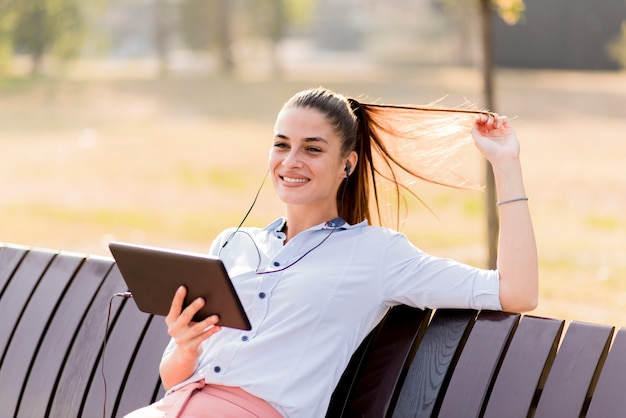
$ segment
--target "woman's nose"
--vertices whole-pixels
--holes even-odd
[[[282,164],[287,167],[297,167],[301,165],[301,161],[298,154],[296,150],[292,150],[287,154],[283,160]]]

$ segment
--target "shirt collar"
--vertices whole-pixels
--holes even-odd
[[[368,221],[366,220],[356,224],[352,225],[348,223],[343,219],[340,216],[329,221],[314,226],[308,229],[310,230],[339,229],[345,230],[350,229],[364,227],[368,225]],[[287,218],[283,217],[280,217],[265,227],[264,230],[272,233],[275,235],[281,233],[284,228]]]

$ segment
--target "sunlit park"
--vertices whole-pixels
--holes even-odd
[[[218,232],[241,222],[261,186],[260,195],[245,225],[265,225],[285,213],[269,182],[263,184],[275,117],[283,102],[300,89],[321,86],[371,102],[482,108],[510,116],[520,137],[526,184],[539,249],[540,302],[532,314],[626,326],[626,74],[626,4],[622,1],[540,1],[402,0],[153,0],[0,1],[0,242],[110,257],[107,242],[115,240],[205,252]],[[489,256],[487,187],[459,190],[415,182],[413,189],[423,202],[407,197],[406,214],[399,227],[417,246],[431,253],[486,267]],[[487,185],[485,163],[471,144],[459,153],[457,170],[474,184]]]

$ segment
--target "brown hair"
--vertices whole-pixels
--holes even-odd
[[[466,180],[455,175],[450,170],[448,157],[471,138],[470,130],[477,114],[488,113],[483,111],[425,106],[399,106],[362,103],[353,98],[347,98],[328,89],[321,87],[299,92],[286,102],[283,108],[301,107],[314,109],[322,113],[335,128],[338,135],[342,140],[342,156],[346,156],[353,150],[357,152],[358,162],[344,187],[338,190],[337,203],[341,211],[340,216],[352,225],[366,219],[373,223],[372,214],[377,214],[376,222],[383,225],[383,217],[381,213],[382,188],[381,183],[391,183],[396,215],[396,227],[399,226],[401,191],[405,191],[422,201],[408,186],[415,178],[442,185],[460,188],[468,187]]]

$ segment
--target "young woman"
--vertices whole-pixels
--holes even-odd
[[[390,306],[404,304],[422,308],[468,308],[524,312],[536,307],[538,290],[536,246],[523,183],[516,135],[508,119],[491,113],[441,110],[363,104],[320,87],[295,94],[284,106],[277,117],[268,168],[277,195],[285,204],[287,214],[264,228],[239,228],[226,230],[213,242],[210,253],[223,259],[253,326],[251,332],[219,327],[217,316],[193,323],[191,317],[204,303],[199,299],[183,310],[184,288],[178,290],[166,320],[172,340],[165,351],[160,369],[163,384],[168,392],[162,401],[132,413],[129,417],[324,417],[333,391],[354,350],[383,317]],[[424,166],[415,168],[402,150],[394,151],[394,141],[467,136],[471,133],[476,146],[493,167],[500,203],[500,233],[497,270],[485,270],[425,254],[395,230],[367,224],[374,217],[380,220],[380,182],[388,180],[400,191],[402,173],[445,184]],[[410,120],[426,127],[430,134],[419,134]],[[440,161],[441,150],[445,145],[432,153]],[[462,126],[469,119],[470,127]]]

